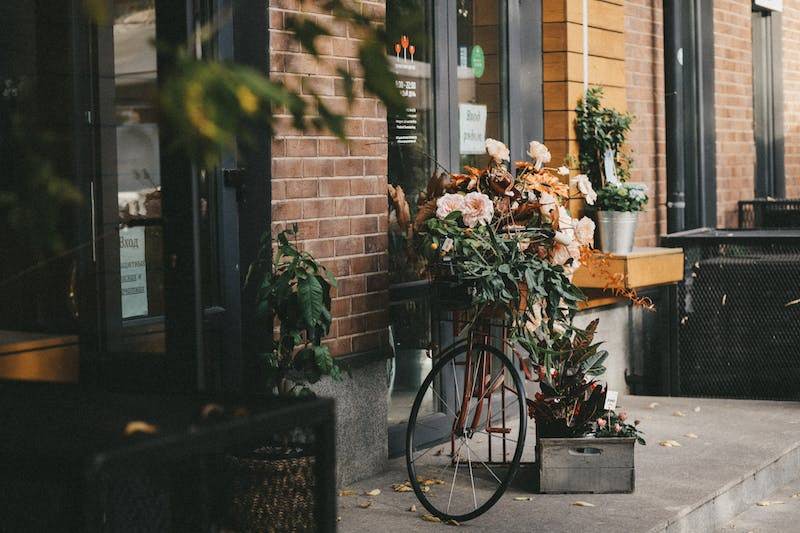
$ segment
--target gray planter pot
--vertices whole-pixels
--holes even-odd
[[[600,245],[600,250],[607,253],[622,254],[631,252],[633,248],[635,234],[638,217],[638,212],[604,211],[596,211]]]
[[[634,491],[635,485],[634,452],[635,438],[540,438],[537,442],[537,458],[539,478],[539,493],[629,493]]]

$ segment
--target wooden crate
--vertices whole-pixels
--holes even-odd
[[[626,288],[642,288],[674,283],[682,280],[684,273],[684,259],[682,249],[678,248],[636,248],[628,254],[615,254],[610,256],[608,260],[608,272],[612,274],[622,274]],[[585,288],[605,288],[609,282],[606,278],[590,271],[585,267],[580,267],[575,274],[573,280],[578,287]]]
[[[635,438],[540,438],[537,443],[537,460],[539,467],[539,493],[629,493],[634,491],[635,485],[634,450]]]

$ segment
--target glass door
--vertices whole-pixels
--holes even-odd
[[[230,21],[215,21],[218,6],[204,0],[166,3],[153,0],[110,0],[109,24],[97,26],[96,53],[97,173],[93,188],[97,217],[96,234],[102,313],[101,341],[96,363],[103,380],[128,388],[187,389],[233,387],[229,368],[239,357],[240,348],[238,316],[239,300],[238,233],[235,193],[224,186],[221,168],[201,168],[176,151],[171,132],[160,122],[156,107],[159,83],[171,72],[171,47],[185,49],[199,59],[230,57]],[[230,156],[223,155],[224,164],[234,164]],[[168,51],[159,55],[156,41]]]
[[[454,341],[453,324],[445,310],[437,309],[423,265],[416,261],[411,240],[413,220],[420,204],[425,202],[428,183],[432,175],[444,172],[458,172],[463,165],[483,166],[485,162],[485,139],[489,137],[508,142],[507,21],[507,3],[490,0],[449,0],[438,2],[427,0],[389,0],[386,9],[387,55],[397,77],[397,84],[409,102],[407,109],[395,116],[388,117],[389,125],[388,161],[390,226],[389,233],[390,316],[394,356],[389,362],[389,448],[392,455],[403,453],[406,422],[419,387],[433,365],[433,357]],[[434,385],[438,395],[428,394],[421,405],[427,437],[432,442],[447,435],[449,428],[443,414],[452,398],[452,387]]]

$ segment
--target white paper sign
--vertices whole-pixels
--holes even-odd
[[[604,406],[604,410],[609,410],[613,411],[616,407],[618,396],[618,391],[607,390],[605,402]]]
[[[134,227],[120,229],[120,264],[121,286],[121,310],[122,318],[126,318],[138,316],[144,316],[148,314],[147,284],[145,250],[145,227]]]
[[[459,109],[460,154],[485,154],[485,147],[487,110],[485,105],[468,104],[460,103]]]
[[[754,0],[754,5],[761,7],[771,10],[780,12],[783,11],[783,0]]]
[[[609,149],[605,151],[604,156],[604,172],[607,183],[618,183],[619,181],[616,173],[615,154],[614,150]]]

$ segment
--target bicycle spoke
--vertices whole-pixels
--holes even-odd
[[[479,464],[480,463],[486,468],[499,484],[503,484],[500,480],[490,468],[482,461],[478,460]],[[465,440],[464,443],[468,449],[469,450],[471,450],[471,447],[467,443]],[[473,449],[473,453],[475,453],[474,451]]]
[[[477,509],[478,505],[477,504],[477,497],[475,491],[475,487],[473,475],[472,468],[471,456],[469,446],[467,449],[467,456],[471,485],[473,496],[474,509]]]
[[[458,454],[456,460],[456,464],[455,468],[448,501],[447,508],[447,512],[449,513],[450,508],[454,489],[459,466],[460,462],[460,454]],[[467,442],[464,440],[464,445]]]

